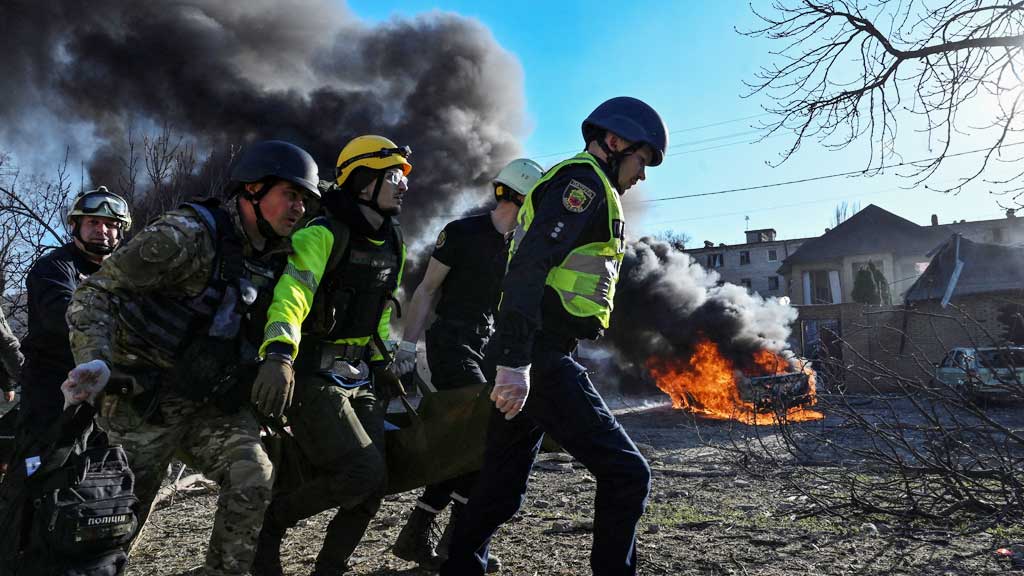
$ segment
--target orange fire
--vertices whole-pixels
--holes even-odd
[[[705,338],[698,343],[694,352],[688,361],[675,360],[653,357],[647,361],[647,367],[660,389],[670,396],[675,408],[687,410],[713,419],[732,419],[755,425],[770,425],[781,421],[785,422],[817,420],[824,417],[822,413],[799,406],[787,409],[784,414],[773,412],[759,412],[753,403],[741,398],[738,381],[743,375],[730,360],[722,356],[716,344]],[[795,371],[786,359],[771,351],[763,350],[756,353],[753,358],[755,366],[747,375],[752,377],[782,374]],[[816,403],[814,371],[806,365],[802,370],[808,374],[810,405]]]

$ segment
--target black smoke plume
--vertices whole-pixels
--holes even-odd
[[[38,165],[38,156],[76,146],[89,154],[84,163],[92,185],[114,184],[123,173],[128,132],[168,126],[199,151],[194,177],[224,172],[205,163],[225,161],[222,151],[257,140],[275,138],[289,140],[308,149],[319,162],[322,178],[331,179],[338,151],[351,138],[366,133],[381,134],[413,148],[411,183],[402,220],[409,239],[431,238],[440,216],[463,194],[489,194],[487,183],[505,163],[518,155],[524,108],[521,68],[477,21],[442,13],[367,26],[329,0],[169,0],[134,2],[119,0],[7,0],[0,5],[0,58],[4,95],[0,100],[0,145]]]
[[[702,267],[688,255],[663,242],[647,238],[628,243],[616,290],[614,311],[604,343],[615,348],[623,362],[641,372],[649,357],[688,359],[699,339],[706,338],[716,343],[723,354],[741,367],[749,363],[753,352],[764,349],[779,351],[784,349],[797,313],[786,300],[762,297],[734,284],[719,284],[719,275]]]

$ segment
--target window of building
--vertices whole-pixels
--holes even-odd
[[[740,280],[740,284],[749,289],[752,287],[752,283],[751,279],[748,278],[744,278]]]
[[[832,270],[812,270],[804,273],[805,304],[828,304],[841,303],[841,290],[838,271]]]
[[[778,276],[768,276],[768,290],[772,291],[774,290],[778,290],[780,284]]]
[[[707,262],[706,267],[709,268],[722,268],[724,261],[723,254],[719,253],[714,253],[710,254],[707,254],[706,261]]]
[[[1005,242],[1005,229],[1001,227],[996,227],[991,230],[992,234],[992,241],[995,243],[1001,243]]]
[[[768,252],[768,256],[767,258],[769,262],[773,262],[778,260],[778,256],[777,251],[776,249],[769,249]]]
[[[740,261],[740,265],[750,265],[750,251],[740,251],[739,256]]]

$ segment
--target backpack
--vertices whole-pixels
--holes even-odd
[[[88,403],[67,409],[47,433],[37,438],[20,438],[9,471],[0,487],[0,576],[116,576],[123,573],[127,563],[126,548],[137,533],[140,525],[139,503],[134,494],[134,478],[122,447],[108,443],[107,433],[94,424],[95,408]]]

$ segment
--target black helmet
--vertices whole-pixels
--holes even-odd
[[[304,189],[312,196],[319,199],[321,195],[318,186],[319,180],[317,164],[309,153],[299,147],[287,142],[276,140],[257,142],[247,148],[232,170],[230,180],[243,183],[256,182],[268,177],[274,177],[294,183]]]
[[[610,131],[630,142],[647,144],[652,150],[653,156],[650,166],[657,166],[662,163],[668,144],[668,133],[666,125],[657,112],[643,101],[630,97],[615,97],[602,103],[583,121],[582,128],[584,139],[588,141],[594,128]]]

